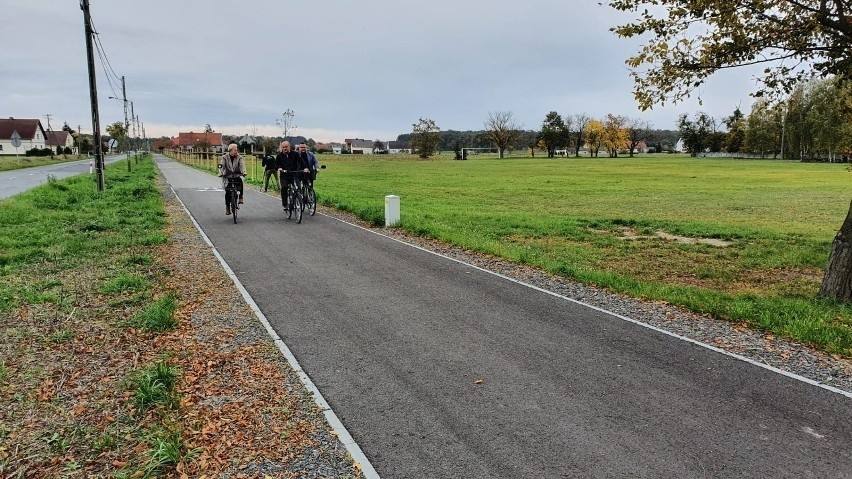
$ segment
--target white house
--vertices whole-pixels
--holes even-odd
[[[409,143],[404,141],[387,141],[387,149],[389,154],[395,154],[406,153],[411,154],[412,151]]]
[[[46,146],[46,132],[38,119],[17,119],[10,117],[7,119],[0,119],[0,154],[5,155],[23,154],[28,150],[35,148],[44,149]],[[16,133],[20,138],[21,145],[16,148],[12,145],[12,136]]]
[[[361,139],[346,139],[345,142],[349,153],[356,154],[373,154],[373,141]]]
[[[328,145],[331,150],[333,154],[338,155],[342,154],[343,148],[346,146],[340,143],[332,142],[328,144]]]

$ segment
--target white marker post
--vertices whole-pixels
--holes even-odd
[[[92,174],[93,172],[93,161],[90,161],[89,165],[90,169],[89,173]]]
[[[395,195],[387,195],[385,198],[385,223],[386,227],[391,227],[397,225],[400,221],[400,198]]]

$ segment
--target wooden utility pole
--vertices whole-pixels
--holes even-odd
[[[127,102],[125,81],[125,77],[122,76],[122,96],[124,108],[124,113],[125,123],[124,121],[125,129],[125,139],[129,138],[129,127],[128,123],[127,110]],[[131,170],[131,164],[130,160],[129,151],[127,153],[127,168],[129,173]],[[129,147],[129,141],[128,144]]]
[[[104,161],[102,149],[102,144],[100,131],[96,79],[93,49],[93,32],[89,4],[89,0],[81,0],[80,6],[83,12],[85,29],[87,55],[91,106],[93,129],[94,149],[96,169],[97,185],[98,191],[104,191],[105,187],[104,180]]]

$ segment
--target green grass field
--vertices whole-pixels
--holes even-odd
[[[6,155],[0,156],[0,171],[5,171],[33,167],[80,160],[88,157],[81,155],[55,155],[52,159],[50,156],[40,157],[25,157],[23,152],[18,156]]]
[[[321,173],[316,187],[322,203],[353,212],[377,225],[384,225],[384,196],[394,194],[401,198],[401,225],[407,231],[546,269],[560,275],[642,298],[671,302],[701,312],[736,321],[852,356],[852,308],[816,299],[832,240],[847,212],[852,195],[852,175],[844,164],[815,164],[761,160],[701,159],[677,155],[644,156],[640,158],[587,158],[573,159],[519,158],[454,161],[447,157],[425,160],[410,157],[322,155],[319,160],[329,168]],[[708,244],[710,240],[723,240],[727,246]],[[675,235],[680,239],[664,239],[660,234]]]

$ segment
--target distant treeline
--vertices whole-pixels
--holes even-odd
[[[439,132],[441,140],[438,147],[439,151],[452,151],[457,148],[491,148],[495,146],[488,138],[485,130],[473,131],[465,131],[448,130]],[[680,137],[680,132],[676,130],[652,130],[646,144],[658,151],[672,150]],[[510,150],[516,151],[527,150],[537,143],[537,138],[540,132],[531,130],[524,130]],[[411,132],[397,136],[397,140],[408,143],[412,136]]]

